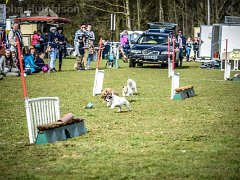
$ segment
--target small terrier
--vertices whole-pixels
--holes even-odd
[[[137,87],[136,82],[131,79],[129,79],[127,81],[127,85],[133,90],[135,91],[133,92],[137,92]]]
[[[118,110],[118,112],[121,112],[123,104],[124,105],[125,105],[129,112],[131,110],[130,108],[130,104],[124,97],[120,97],[116,95],[115,96],[113,92],[112,94],[106,96],[106,100],[108,108],[110,105],[112,110],[113,109],[116,107],[120,108]]]
[[[116,95],[118,95],[118,93],[111,88],[105,88],[105,89],[101,91],[101,98],[105,100],[106,100],[107,95],[111,95],[112,93]]]
[[[133,96],[133,92],[132,88],[128,85],[126,86],[124,86],[122,91],[122,95],[126,97],[131,96]]]

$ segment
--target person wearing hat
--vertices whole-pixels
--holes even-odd
[[[86,30],[86,25],[85,23],[81,23],[79,27],[80,29],[77,31],[76,31],[74,39],[75,53],[74,51],[76,58],[76,62],[74,66],[74,69],[79,70],[83,70],[84,68],[83,58],[84,54],[84,43],[86,38],[85,34]]]
[[[50,29],[50,33],[48,35],[48,48],[50,52],[50,72],[56,72],[55,64],[56,64],[57,47],[58,42],[56,30],[57,30],[56,27],[51,27]]]
[[[62,57],[65,50],[66,44],[66,39],[63,33],[63,27],[58,27],[57,29],[58,33],[57,31],[58,46],[58,50],[59,64],[59,71],[62,71]]]

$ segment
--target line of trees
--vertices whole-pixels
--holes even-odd
[[[182,30],[186,36],[193,36],[194,27],[197,27],[203,24],[207,24],[207,0],[31,0],[31,6],[29,6],[29,0],[22,0],[20,5],[18,0],[9,0],[8,6],[12,4],[16,6],[21,6],[26,9],[33,6],[56,7],[60,7],[59,12],[56,12],[59,16],[68,18],[72,21],[71,25],[65,27],[65,34],[71,39],[73,34],[78,28],[79,22],[88,22],[92,23],[94,30],[98,36],[103,36],[104,39],[110,39],[111,35],[110,28],[110,13],[116,13],[116,25],[115,40],[119,41],[119,33],[125,29],[132,30],[147,30],[147,22],[173,22],[178,24],[178,29]],[[239,0],[210,0],[211,20],[211,24],[216,23],[224,23],[224,16],[240,16],[240,4]],[[70,12],[70,9],[74,7],[75,11]],[[61,11],[64,7],[65,11]]]

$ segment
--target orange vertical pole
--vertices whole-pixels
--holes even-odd
[[[27,97],[27,93],[26,84],[24,76],[24,73],[22,61],[22,55],[20,45],[20,41],[18,37],[17,38],[17,44],[18,58],[20,65],[20,72],[21,76],[22,84],[24,99],[28,98]]]
[[[175,65],[175,39],[173,36],[172,42],[173,40],[172,53],[173,53],[172,56],[172,71],[174,71]]]
[[[101,37],[99,43],[100,43],[99,47],[98,54],[97,67],[95,68],[99,69],[100,60],[101,56],[102,42],[102,38]]]

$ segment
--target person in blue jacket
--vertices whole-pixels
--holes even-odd
[[[50,72],[56,72],[55,63],[56,65],[56,60],[57,50],[58,42],[56,30],[56,27],[51,27],[50,29],[50,33],[48,35],[48,48],[50,52]]]
[[[40,72],[41,70],[41,68],[36,65],[34,61],[35,57],[35,50],[33,46],[31,46],[29,50],[29,53],[24,55],[24,64],[25,70],[24,68],[25,73],[29,75],[29,74],[36,73]]]

